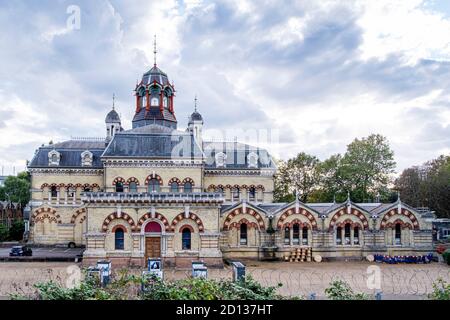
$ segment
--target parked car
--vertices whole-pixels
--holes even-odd
[[[11,250],[9,254],[11,256],[32,256],[32,249],[26,246],[15,246],[11,248]]]

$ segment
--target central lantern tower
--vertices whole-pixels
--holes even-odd
[[[173,85],[169,83],[169,80],[166,73],[157,67],[156,60],[156,40],[155,42],[154,56],[155,55],[153,67],[143,75],[141,82],[137,84],[135,89],[136,103],[136,111],[132,123],[132,127],[135,128],[152,124],[156,124],[175,129],[177,128],[177,122],[174,110],[174,102],[175,90]]]

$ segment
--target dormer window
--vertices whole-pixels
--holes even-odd
[[[151,106],[159,106],[159,99],[155,97],[154,96],[151,100]]]
[[[220,152],[215,155],[215,159],[216,165],[218,168],[222,168],[226,167],[226,161],[227,157],[225,153],[221,152]]]
[[[248,154],[247,159],[248,167],[251,168],[257,168],[258,166],[258,155],[254,152],[252,152]]]
[[[144,94],[142,97],[142,107],[145,108],[147,104],[147,96]]]
[[[81,154],[81,158],[82,166],[92,166],[93,160],[93,155],[88,149]]]
[[[48,153],[49,165],[52,166],[59,166],[60,160],[60,153],[55,150],[53,150]]]
[[[163,101],[163,106],[164,108],[168,108],[168,101],[167,97],[164,96]]]

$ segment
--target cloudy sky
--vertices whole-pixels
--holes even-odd
[[[0,163],[7,173],[24,168],[25,161],[31,159],[35,149],[43,143],[68,139],[72,136],[100,137],[105,135],[104,117],[110,109],[113,91],[125,128],[130,128],[134,109],[133,90],[137,80],[153,65],[153,34],[157,35],[157,64],[174,81],[177,92],[175,108],[180,128],[184,128],[197,93],[199,110],[204,116],[206,133],[213,129],[250,136],[256,131],[261,145],[267,146],[277,157],[288,158],[303,150],[324,159],[334,153],[344,152],[347,144],[355,138],[379,132],[389,139],[400,170],[450,152],[450,0],[412,0],[270,1],[150,1],[146,0],[30,1],[0,1]],[[72,5],[79,7],[80,20],[74,20],[74,12]]]

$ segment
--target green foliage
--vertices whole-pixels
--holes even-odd
[[[433,291],[428,297],[433,300],[450,300],[450,284],[446,282],[441,278],[440,278],[435,282],[433,284]]]
[[[11,225],[10,229],[9,230],[9,234],[8,236],[9,240],[17,241],[21,241],[23,238],[23,234],[25,230],[24,221],[22,220],[15,220]]]
[[[444,250],[446,251],[442,254],[444,261],[446,261],[449,266],[450,264],[450,249],[446,249],[448,250]]]
[[[415,207],[427,207],[436,212],[437,216],[443,218],[450,217],[450,201],[447,200],[450,198],[450,156],[442,155],[436,159],[427,162],[420,166],[416,166],[405,169],[395,182],[395,188],[401,192],[401,199]]]
[[[29,201],[31,196],[30,191],[31,186],[29,177],[27,173],[21,173],[17,176],[10,176],[5,179],[4,186],[0,188],[0,200],[4,201],[15,202],[19,203],[24,207]]]
[[[371,298],[367,294],[361,293],[355,293],[349,285],[348,283],[342,280],[337,280],[330,283],[330,287],[325,289],[325,293],[329,299],[334,300],[368,300]]]
[[[8,239],[9,233],[7,228],[4,224],[0,224],[0,242],[5,241]]]
[[[73,288],[66,288],[55,282],[51,281],[34,285],[37,290],[36,295],[32,297],[17,296],[11,296],[12,299],[19,299],[32,298],[40,300],[122,300],[131,299],[154,300],[241,300],[245,299],[256,300],[281,299],[285,298],[276,293],[277,287],[265,287],[249,277],[239,282],[233,282],[230,280],[218,280],[198,278],[188,278],[180,280],[167,281],[163,281],[155,277],[129,275],[127,269],[122,269],[111,281],[107,286],[102,287],[99,282],[92,278],[88,278],[84,280],[77,286]],[[147,289],[141,291],[142,286]]]
[[[276,201],[289,202],[295,200],[294,191],[299,190],[301,202],[330,202],[334,200],[341,202],[345,201],[349,192],[352,200],[358,202],[374,201],[379,196],[381,201],[387,201],[392,200],[392,194],[388,187],[391,182],[391,175],[395,167],[395,162],[393,158],[393,153],[386,138],[377,134],[373,134],[365,138],[356,139],[347,146],[347,150],[344,155],[336,154],[322,162],[314,156],[303,153],[298,154],[295,158],[290,159],[286,162],[278,161],[278,172],[275,178],[275,186],[274,197]]]

